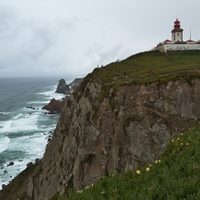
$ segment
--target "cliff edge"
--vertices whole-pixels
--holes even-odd
[[[88,75],[74,93],[66,101],[52,139],[47,146],[43,159],[36,165],[29,167],[15,178],[13,182],[0,191],[0,199],[11,199],[16,198],[25,200],[26,199],[43,200],[54,199],[59,194],[67,194],[69,188],[79,189],[89,185],[112,172],[122,173],[130,169],[134,169],[138,166],[143,166],[147,163],[153,162],[163,152],[168,141],[171,137],[184,131],[193,125],[199,119],[200,113],[200,82],[198,70],[190,68],[183,72],[183,66],[179,66],[181,70],[171,73],[164,73],[155,80],[155,70],[148,71],[149,76],[143,79],[144,83],[142,83],[132,76],[129,66],[122,69],[117,67],[118,63],[107,67],[99,69],[95,69],[94,72]],[[124,66],[131,62],[129,58],[125,61],[121,62]],[[165,58],[165,54],[156,54]],[[138,70],[137,67],[131,66],[132,69]],[[109,70],[112,74],[108,74],[105,70]],[[142,76],[142,72],[138,72],[138,76]],[[25,184],[18,185],[20,181]],[[165,61],[172,67],[169,61]],[[172,70],[169,66],[168,71]],[[143,58],[141,62],[145,62]]]

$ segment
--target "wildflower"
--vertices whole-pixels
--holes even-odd
[[[183,133],[180,134],[183,135]]]
[[[183,145],[183,143],[180,144]]]
[[[155,162],[156,164],[161,162],[161,160],[156,160]]]
[[[90,187],[91,186],[86,186],[85,189],[89,189]]]
[[[189,146],[189,143],[186,143],[186,146]]]
[[[150,168],[148,166],[145,171],[148,172],[150,171]]]
[[[174,140],[171,141],[174,142]]]
[[[82,193],[84,191],[82,190],[78,190],[77,193]]]
[[[180,140],[180,138],[177,138],[177,140]]]
[[[140,174],[142,172],[140,170],[136,170],[136,174]]]
[[[150,167],[153,165],[149,164],[149,168]]]
[[[105,193],[104,189],[100,194],[104,195]]]

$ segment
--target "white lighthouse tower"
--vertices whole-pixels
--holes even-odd
[[[180,28],[180,22],[177,18],[176,21],[174,23],[174,28],[171,32],[172,34],[171,41],[176,43],[177,42],[183,42],[183,29]]]

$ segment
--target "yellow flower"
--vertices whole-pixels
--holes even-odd
[[[82,193],[84,191],[82,190],[78,190],[77,193]]]
[[[186,143],[187,146],[189,146],[189,143]]]
[[[161,160],[158,160],[158,162],[161,162]]]
[[[148,172],[150,171],[150,168],[148,166],[145,171]]]
[[[136,170],[136,174],[140,174],[142,172],[140,170]]]
[[[177,140],[180,140],[180,138],[177,138]]]
[[[171,141],[174,142],[174,140]]]
[[[150,167],[153,165],[149,164],[149,168]]]
[[[183,143],[180,144],[183,145]]]
[[[157,165],[158,161],[158,160],[156,160],[155,162]]]
[[[86,186],[85,189],[89,189],[90,187],[91,186]]]

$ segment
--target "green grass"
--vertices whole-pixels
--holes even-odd
[[[122,61],[118,62],[111,63],[104,67],[100,68],[96,68],[89,77],[96,78],[100,79],[105,84],[113,84],[117,87],[123,85],[129,85],[134,83],[141,84],[149,83],[157,81],[165,82],[171,79],[176,79],[181,76],[185,77],[189,75],[194,76],[199,76],[199,73],[195,70],[200,69],[200,51],[178,51],[163,53],[156,51],[150,51],[133,55]]]
[[[195,77],[200,77],[200,51],[196,50],[192,51],[173,51],[166,53],[155,51],[150,51],[136,54],[131,56],[126,59],[119,62],[115,62],[111,63],[104,67],[99,68],[95,68],[92,73],[88,74],[80,86],[78,90],[85,91],[84,94],[88,96],[90,95],[87,90],[87,86],[88,82],[95,82],[100,81],[102,85],[102,88],[97,99],[101,102],[104,98],[109,96],[109,91],[112,87],[116,91],[120,86],[123,86],[137,84],[147,84],[155,82],[158,82],[159,85],[164,84],[170,80],[174,81],[181,77],[182,77],[191,85],[191,80]]]
[[[155,163],[152,163],[143,168],[139,168],[135,170],[126,172],[125,174],[112,174],[108,177],[103,178],[91,186],[79,191],[70,190],[68,200],[100,200],[104,199],[109,200],[134,200],[132,199],[141,200],[159,200],[163,199],[172,200],[185,200],[200,199],[200,128],[200,124],[195,126],[195,127],[183,134],[179,134],[169,142],[165,151]],[[59,197],[58,200],[64,200],[64,197]]]

